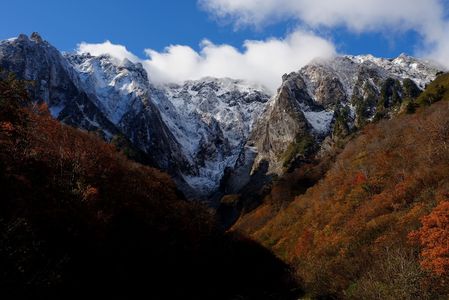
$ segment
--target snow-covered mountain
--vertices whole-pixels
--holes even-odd
[[[0,66],[15,73],[22,78],[37,82],[30,90],[34,99],[47,102],[53,116],[71,125],[87,130],[101,132],[106,140],[118,134],[124,135],[137,148],[147,154],[154,165],[172,174],[182,190],[192,196],[204,196],[216,191],[226,169],[233,166],[251,131],[254,120],[262,113],[270,97],[267,91],[263,87],[239,80],[207,78],[200,80],[187,82],[182,85],[169,84],[165,85],[154,85],[142,65],[133,63],[128,60],[120,61],[108,55],[94,57],[88,54],[68,53],[63,55],[35,33],[29,38],[23,34],[19,38],[2,41],[0,45]]]
[[[178,167],[171,171],[184,183],[201,196],[209,194],[217,189],[225,169],[234,165],[239,153],[239,149],[244,145],[249,134],[256,116],[261,114],[269,97],[263,88],[238,80],[206,78],[196,81],[189,81],[182,85],[169,84],[156,86],[151,83],[141,64],[135,64],[127,60],[119,61],[109,56],[94,57],[88,54],[66,54],[65,56],[79,74],[82,87],[97,101],[97,105],[109,120],[115,124],[135,144],[143,151],[150,152],[147,145],[159,142],[159,138],[150,135],[136,136],[135,122],[140,112],[147,110],[152,114],[160,114],[164,125],[168,127],[175,148]],[[168,167],[157,165],[163,169]]]
[[[71,65],[61,54],[61,53],[44,40],[38,34],[34,33],[29,37],[22,34],[16,38],[3,41],[0,42],[0,67],[15,74],[20,78],[33,81],[34,84],[29,88],[30,96],[37,101],[45,101],[48,105],[53,116],[68,124],[91,131],[100,129],[106,137],[110,137],[118,132],[114,125],[105,117],[95,104],[94,100],[85,93],[80,87],[78,75]]]
[[[105,140],[121,134],[147,156],[153,165],[169,172],[187,195],[194,197],[204,197],[217,191],[219,187],[232,182],[234,192],[244,184],[252,171],[256,170],[262,161],[269,163],[268,172],[279,174],[283,172],[288,164],[299,157],[310,147],[319,148],[323,143],[363,126],[378,114],[390,115],[402,100],[435,78],[438,68],[427,62],[404,55],[392,60],[376,58],[372,56],[345,56],[327,60],[317,60],[298,71],[284,76],[282,85],[274,96],[262,86],[240,80],[208,78],[177,84],[155,85],[141,64],[126,60],[120,61],[108,55],[93,56],[89,54],[69,53],[63,55],[37,34],[33,34],[30,38],[24,35],[0,42],[0,66],[15,73],[21,78],[32,80],[36,83],[30,90],[32,97],[38,101],[46,101],[53,116],[71,125],[87,130],[101,132]]]
[[[263,111],[270,97],[265,88],[240,80],[208,78],[195,81],[188,81],[181,85],[166,85],[158,87],[161,92],[152,94],[159,96],[153,98],[161,111],[164,120],[179,141],[192,166],[196,166],[191,174],[183,174],[184,180],[196,190],[206,194],[214,192],[218,187],[226,168],[232,167],[235,163],[242,148],[245,144],[253,126],[254,122]]]
[[[105,117],[127,138],[140,150],[149,155],[152,162],[158,167],[168,171],[176,177],[179,173],[190,169],[189,161],[185,155],[181,145],[163,120],[161,113],[152,99],[154,94],[147,74],[141,64],[135,64],[126,59],[121,61],[107,55],[95,57],[88,54],[77,54],[65,53],[64,57],[78,75],[80,88],[85,91]]]

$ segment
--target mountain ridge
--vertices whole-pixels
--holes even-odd
[[[251,138],[260,150],[256,161],[255,168],[261,160],[267,160],[274,166],[270,169],[275,173],[281,174],[283,162],[279,162],[279,156],[285,153],[286,147],[298,140],[307,140],[312,136],[320,143],[324,138],[333,136],[333,130],[339,117],[344,115],[343,125],[347,131],[363,127],[364,123],[372,121],[378,113],[391,114],[406,97],[408,91],[404,91],[404,81],[413,84],[413,88],[421,90],[436,77],[439,69],[427,62],[403,54],[397,58],[390,60],[370,56],[342,56],[327,60],[319,59],[302,68],[298,71],[283,76],[283,83],[277,94],[271,107],[261,119],[258,130],[260,136]],[[286,120],[275,126],[271,120]],[[271,137],[268,130],[260,128],[272,128]]]
[[[94,57],[88,54],[67,53],[63,55],[34,32],[29,39],[26,35],[0,42],[0,65],[26,79],[37,80],[39,85],[34,89],[35,99],[45,99],[53,116],[71,125],[91,131],[98,130],[108,141],[116,134],[123,134],[134,146],[148,155],[155,166],[169,172],[189,197],[204,199],[215,193],[223,186],[226,174],[241,174],[243,183],[257,170],[263,161],[268,161],[268,172],[280,176],[289,165],[313,148],[313,152],[322,147],[324,139],[328,143],[335,140],[333,131],[337,127],[348,133],[355,128],[373,120],[376,114],[382,87],[388,79],[394,81],[388,89],[399,95],[405,79],[410,78],[416,87],[421,89],[434,78],[439,69],[430,63],[405,55],[392,59],[376,58],[370,55],[360,56],[341,56],[328,60],[317,59],[298,71],[283,76],[283,83],[274,96],[261,86],[235,79],[206,77],[200,80],[193,80],[180,84],[154,84],[142,65],[128,60],[118,61],[107,55]],[[62,83],[46,84],[45,76],[52,73],[67,79]],[[69,98],[57,89],[62,86],[73,86]],[[392,105],[385,103],[385,115],[391,114]],[[47,64],[47,68],[39,68],[43,61]],[[374,93],[375,100],[369,99],[369,93]],[[401,87],[395,86],[395,79]],[[345,119],[337,125],[338,119]]]

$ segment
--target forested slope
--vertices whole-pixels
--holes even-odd
[[[449,296],[449,120],[448,75],[440,75],[421,96],[407,104],[408,112],[389,120],[383,120],[367,126],[347,145],[334,163],[328,162],[291,174],[276,184],[262,206],[241,218],[232,230],[245,232],[274,252],[286,262],[295,267],[297,277],[310,295],[343,298],[366,299],[432,299]],[[318,178],[330,164],[330,169],[320,181],[304,193],[296,191],[304,178]]]

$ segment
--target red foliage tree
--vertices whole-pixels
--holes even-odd
[[[353,181],[353,185],[360,185],[366,183],[367,179],[366,175],[362,172],[358,172],[355,177]]]

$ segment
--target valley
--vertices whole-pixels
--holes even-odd
[[[95,56],[89,53],[62,53],[36,33],[0,42],[1,93],[0,118],[1,191],[5,198],[1,203],[1,262],[6,266],[0,276],[11,294],[37,291],[48,297],[57,297],[62,292],[91,288],[97,293],[107,289],[107,295],[126,293],[130,288],[141,293],[151,281],[153,297],[164,299],[283,299],[435,299],[448,297],[448,185],[449,81],[445,68],[435,63],[403,54],[393,59],[346,55],[314,60],[302,68],[283,76],[281,86],[275,91],[249,80],[206,77],[181,83],[156,83],[142,63],[107,55]]]

